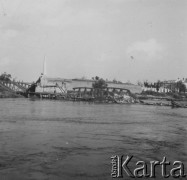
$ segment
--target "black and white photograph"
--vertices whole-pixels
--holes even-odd
[[[0,180],[110,180],[114,179],[125,180],[164,180],[187,179],[187,0],[0,0]]]

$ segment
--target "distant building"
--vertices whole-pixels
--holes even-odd
[[[158,85],[157,83],[159,82],[153,83],[148,83],[146,82],[142,88],[143,91],[151,91],[163,93],[172,92],[179,92],[179,90],[176,85],[176,83],[181,82],[184,84],[185,84],[185,85],[187,89],[187,78],[185,79],[186,78],[181,79],[179,78],[176,80],[170,80],[164,81],[160,81]]]
[[[59,93],[63,92],[66,93],[67,91],[71,91],[76,87],[92,87],[93,82],[95,82],[95,80],[87,79],[73,79],[55,78],[47,77],[47,76],[42,74],[40,78],[37,80],[36,84],[37,84],[35,92],[46,92],[55,93],[53,92]],[[124,83],[116,83],[108,81],[108,83],[107,81],[108,87],[112,87],[128,89],[133,93],[141,93],[141,86],[136,85],[132,84]]]

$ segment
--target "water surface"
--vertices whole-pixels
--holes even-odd
[[[180,160],[185,164],[187,174],[187,109],[172,109],[169,107],[143,106],[139,105],[98,104],[91,104],[80,102],[70,102],[43,100],[17,99],[0,99],[0,179],[13,180],[42,180],[46,179],[59,180],[87,180],[91,179],[96,180],[105,180],[111,179],[111,161],[110,157],[113,155],[134,155],[134,161],[141,160],[148,162],[152,160],[157,160],[161,161],[164,155],[169,161]],[[126,176],[123,179],[133,179]],[[158,175],[156,179],[162,179]]]

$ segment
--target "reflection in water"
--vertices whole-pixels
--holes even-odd
[[[133,155],[135,160],[141,160],[149,162],[151,160],[162,160],[165,155],[169,161],[179,160],[183,162],[187,169],[187,112],[183,109],[171,109],[167,107],[144,106],[138,105],[96,104],[90,104],[79,102],[67,102],[42,100],[16,99],[1,99],[0,108],[0,176],[5,179],[41,179],[66,179],[96,179],[111,179],[110,175],[111,171],[110,157],[113,155]],[[129,167],[133,167],[132,163]]]

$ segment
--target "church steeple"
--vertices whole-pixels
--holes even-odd
[[[46,75],[47,74],[46,69],[46,56],[44,56],[43,69],[43,75]]]

